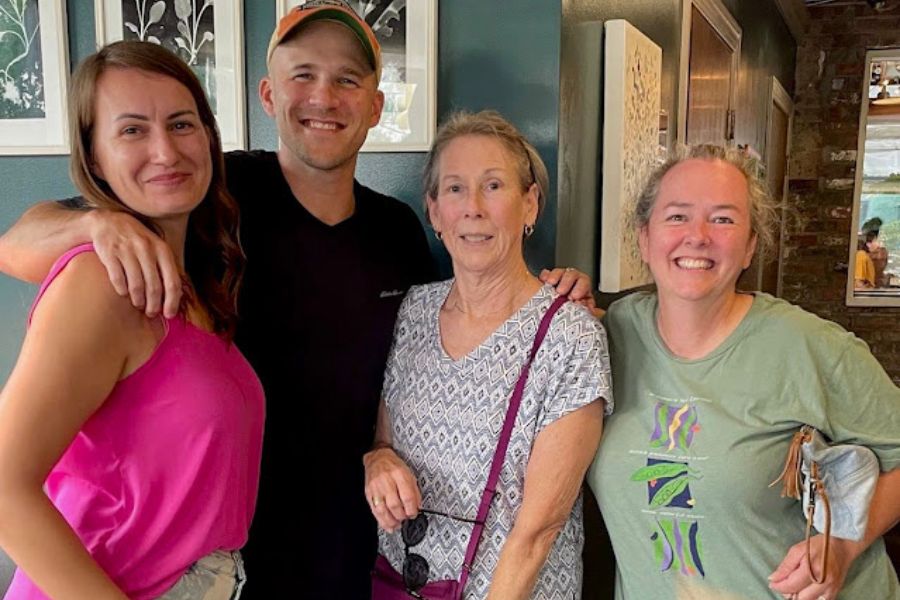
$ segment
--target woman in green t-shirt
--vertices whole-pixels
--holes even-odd
[[[900,392],[862,342],[840,327],[764,293],[744,293],[737,290],[738,277],[750,265],[758,246],[769,247],[776,208],[752,161],[735,150],[698,146],[669,161],[653,176],[638,203],[635,217],[641,256],[656,281],[656,293],[635,293],[613,304],[605,317],[618,404],[588,477],[603,512],[617,558],[617,599],[678,598],[752,599],[785,597],[800,600],[899,599],[900,589],[881,537],[900,517]],[[864,444],[877,454],[882,472],[871,506],[867,531],[859,542],[832,537],[825,583],[815,584],[806,566],[803,519],[798,502],[767,486],[779,475],[792,438],[802,424],[811,424],[835,443]],[[817,570],[824,547],[822,535],[812,539],[812,568]]]

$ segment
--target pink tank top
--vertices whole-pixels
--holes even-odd
[[[264,398],[261,384],[247,361],[234,345],[179,318],[168,320],[166,334],[150,358],[133,373],[118,382],[100,409],[90,417],[46,479],[46,493],[81,539],[92,556],[131,599],[148,600],[164,594],[195,561],[215,550],[237,550],[245,544],[257,496],[264,416]],[[44,600],[48,598],[19,570],[5,600]],[[74,256],[94,249],[89,243],[72,249],[58,260],[40,290],[32,310],[46,289]]]

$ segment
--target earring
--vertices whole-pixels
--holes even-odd
[[[530,237],[534,232],[534,226],[529,224],[526,224],[524,228],[524,234],[526,238]]]
[[[442,233],[439,231],[435,230],[434,233],[435,237],[440,241],[442,241]]]

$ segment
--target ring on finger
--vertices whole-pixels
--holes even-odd
[[[383,498],[379,498],[374,496],[372,498],[372,503],[373,507],[377,507],[383,502]]]

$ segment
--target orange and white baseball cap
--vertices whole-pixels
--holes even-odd
[[[381,51],[380,46],[370,26],[343,0],[308,0],[303,4],[292,8],[285,16],[281,18],[271,38],[267,53],[267,64],[271,63],[271,58],[276,47],[301,25],[318,20],[328,20],[337,22],[348,27],[359,40],[376,75],[376,81],[380,81],[381,73]]]

